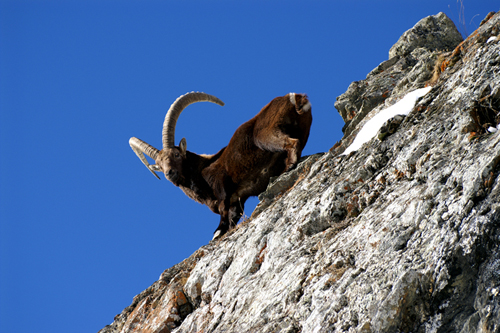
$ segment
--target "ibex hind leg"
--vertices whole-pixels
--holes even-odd
[[[299,139],[292,138],[286,134],[280,131],[276,131],[268,136],[263,136],[265,140],[257,136],[256,141],[259,148],[270,151],[274,152],[287,151],[287,158],[285,162],[287,171],[294,167],[300,157],[301,151],[301,147]]]
[[[243,214],[244,208],[244,203],[238,200],[234,205],[230,207],[229,212],[229,220],[228,218],[230,225],[229,230],[233,229],[236,226]]]
[[[299,147],[299,141],[300,140],[296,139],[288,138],[286,146],[285,144],[285,149],[287,152],[287,158],[285,162],[286,166],[286,167],[285,171],[289,171],[291,169],[296,165],[301,154],[301,151]]]

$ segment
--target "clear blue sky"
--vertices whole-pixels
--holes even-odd
[[[456,1],[138,1],[46,1],[0,0],[0,314],[0,332],[95,332],[113,321],[113,317],[132,302],[132,298],[152,284],[164,270],[181,261],[210,240],[219,220],[209,209],[192,201],[165,179],[158,181],[145,169],[128,145],[128,139],[134,135],[160,148],[162,123],[168,107],[180,95],[193,90],[214,94],[227,104],[223,107],[206,103],[189,106],[178,121],[176,141],[186,136],[189,151],[213,154],[226,145],[237,126],[249,119],[273,98],[291,92],[307,93],[312,103],[313,123],[310,138],[304,154],[328,151],[341,137],[342,121],[334,107],[335,98],[344,92],[352,81],[364,79],[367,73],[388,58],[388,51],[401,34],[422,18],[443,11],[458,24],[460,11]],[[459,30],[471,33],[489,11],[499,10],[498,2],[464,0],[465,19]],[[248,203],[246,214],[250,215],[257,201]]]

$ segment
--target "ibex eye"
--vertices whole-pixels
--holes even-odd
[[[175,153],[175,158],[177,158],[181,155],[179,153]]]

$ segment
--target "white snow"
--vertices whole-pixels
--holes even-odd
[[[418,98],[422,97],[430,91],[432,87],[427,87],[412,91],[406,95],[397,103],[381,111],[368,121],[359,132],[352,143],[342,154],[345,155],[357,150],[365,143],[371,140],[377,133],[382,125],[388,120],[397,115],[408,115],[413,108]]]
[[[493,133],[497,132],[498,129],[495,127],[491,127],[491,126],[487,129],[490,133]]]
[[[498,38],[495,36],[493,36],[489,38],[486,43],[489,43],[497,40]]]

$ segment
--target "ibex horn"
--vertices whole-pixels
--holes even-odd
[[[155,165],[150,165],[144,155],[145,154],[152,158],[155,162],[158,155],[159,150],[155,148],[147,143],[135,137],[131,137],[129,141],[130,146],[143,163],[153,174],[156,178],[161,179],[154,171],[159,171]]]
[[[205,101],[214,103],[223,106],[224,104],[221,100],[214,96],[201,92],[191,92],[186,94],[179,97],[170,107],[166,115],[164,122],[162,134],[163,148],[171,148],[175,146],[175,131],[176,123],[182,111],[189,105],[196,102],[201,102]]]

